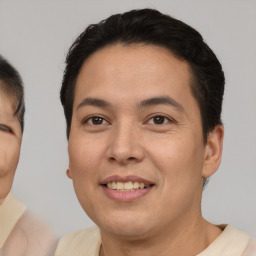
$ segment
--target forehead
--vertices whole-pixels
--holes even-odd
[[[187,62],[179,59],[166,48],[152,45],[132,45],[126,46],[119,44],[115,45],[108,46],[97,51],[88,58],[83,64],[77,79],[75,91],[86,90],[89,94],[91,90],[104,93],[104,92],[109,90],[109,86],[111,85],[112,89],[116,91],[120,90],[130,92],[136,94],[141,87],[144,95],[147,93],[147,89],[158,91],[165,89],[190,90],[191,73],[190,68]],[[168,85],[177,85],[176,88],[169,88]],[[134,91],[132,87],[136,84],[136,91]],[[75,98],[79,97],[80,93],[75,94]]]

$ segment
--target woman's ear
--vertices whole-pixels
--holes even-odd
[[[218,125],[208,134],[207,138],[207,142],[205,148],[205,152],[204,165],[202,173],[202,178],[207,178],[214,174],[217,170],[219,166],[221,161],[223,145],[224,129],[222,125]]]
[[[69,166],[66,172],[67,177],[71,179],[72,179],[72,173],[70,168]]]

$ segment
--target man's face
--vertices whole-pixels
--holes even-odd
[[[207,176],[206,156],[207,146],[203,142],[200,112],[198,105],[191,93],[190,85],[191,75],[189,67],[187,63],[174,57],[172,53],[164,48],[153,46],[129,46],[116,45],[106,47],[96,52],[85,61],[79,74],[76,85],[69,143],[70,166],[68,174],[73,180],[75,190],[80,203],[91,219],[105,232],[134,238],[143,237],[163,230],[169,226],[187,225],[194,218],[200,215],[200,206],[203,176]]]
[[[16,116],[13,115],[15,109],[13,105],[13,100],[0,90],[0,203],[2,202],[9,192],[11,188],[16,168],[18,163],[20,152],[21,143],[22,137],[22,133],[20,124]]]

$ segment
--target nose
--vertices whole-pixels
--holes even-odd
[[[120,125],[113,130],[112,135],[110,139],[109,145],[108,154],[109,161],[114,162],[116,162],[122,165],[126,165],[130,163],[132,163],[141,162],[144,158],[145,157],[143,147],[142,148],[140,137],[141,137],[139,133],[138,128],[133,125]]]

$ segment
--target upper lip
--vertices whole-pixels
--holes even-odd
[[[124,176],[115,175],[104,178],[100,183],[100,185],[104,185],[108,183],[115,182],[123,182],[123,183],[131,181],[134,182],[144,183],[146,185],[150,185],[154,184],[154,183],[141,177],[132,175]]]

